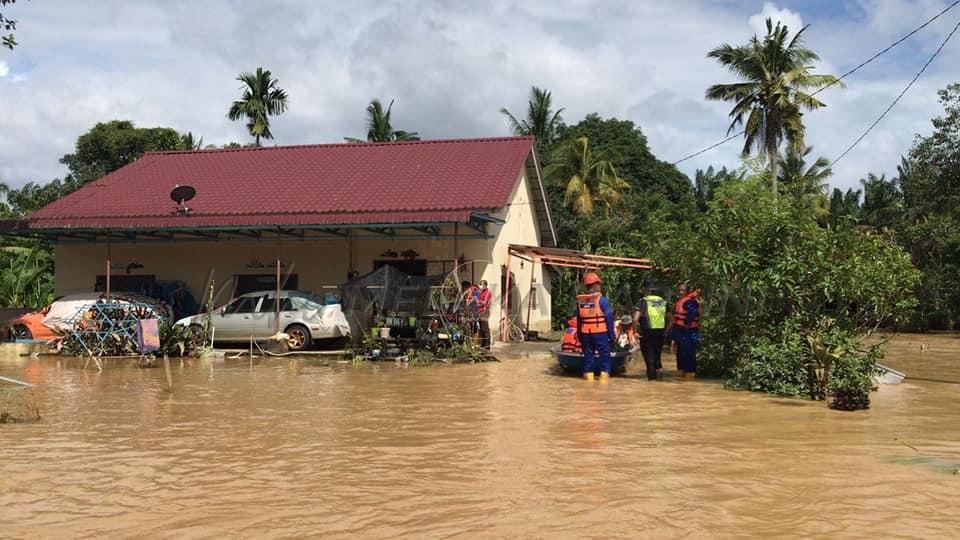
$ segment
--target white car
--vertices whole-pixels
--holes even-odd
[[[323,300],[311,293],[293,290],[280,291],[280,331],[288,335],[288,345],[291,350],[303,350],[315,340],[350,336],[350,328],[339,304],[324,304]],[[241,295],[210,314],[214,339],[218,342],[247,342],[252,338],[258,342],[276,336],[276,291],[261,291]],[[177,321],[176,325],[189,326],[199,335],[203,332],[206,314],[200,314]]]

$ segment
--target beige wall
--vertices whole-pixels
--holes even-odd
[[[456,258],[462,254],[468,262],[461,269],[461,279],[471,279],[470,270],[476,268],[476,280],[487,279],[496,300],[501,298],[500,269],[506,262],[508,243],[539,245],[528,180],[521,175],[511,199],[511,205],[495,216],[507,220],[505,225],[488,224],[488,232],[495,236],[493,240],[387,239],[357,239],[349,242],[345,239],[299,241],[286,238],[280,242],[281,260],[298,275],[300,289],[322,292],[346,281],[350,258],[349,247],[352,243],[354,267],[362,274],[373,270],[373,260],[385,259],[379,255],[388,250],[400,252],[410,249],[419,252],[421,258],[431,261],[429,271],[439,273],[444,266],[450,271]],[[275,238],[255,241],[112,243],[110,249],[114,275],[125,274],[127,265],[134,262],[144,266],[130,273],[154,275],[159,280],[183,280],[199,300],[211,272],[218,288],[236,274],[273,274],[277,247]],[[61,242],[56,247],[56,291],[59,295],[92,290],[96,275],[105,273],[106,244],[72,243]],[[549,282],[544,286],[544,270],[537,267],[534,277],[537,282],[537,307],[531,311],[531,328],[543,331],[549,330],[550,318]],[[514,320],[521,323],[525,320],[530,282],[530,264],[521,268],[515,259],[511,267],[516,279],[514,293],[521,290],[520,301],[514,300]],[[495,336],[499,333],[496,322],[500,320],[499,302],[491,312],[491,326]],[[459,225],[459,235],[471,234],[472,229]],[[253,261],[263,262],[264,268],[248,268]],[[355,235],[374,236],[370,231],[356,231]],[[443,229],[442,234],[453,234],[451,227]]]

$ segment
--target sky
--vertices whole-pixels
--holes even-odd
[[[68,172],[58,159],[72,150],[77,137],[102,120],[127,119],[142,127],[166,126],[203,137],[204,145],[251,141],[243,123],[226,119],[229,104],[240,95],[239,72],[269,69],[289,95],[289,111],[271,121],[276,145],[342,142],[343,137],[365,137],[365,108],[371,99],[394,100],[393,128],[419,132],[424,139],[503,136],[510,134],[500,107],[524,115],[531,85],[547,88],[569,124],[591,113],[633,121],[644,131],[654,155],[670,163],[726,137],[730,104],[705,100],[704,91],[712,84],[737,80],[705,54],[722,43],[741,44],[762,30],[767,16],[797,29],[806,24],[805,44],[821,56],[813,71],[840,75],[918,26],[949,4],[948,0],[622,1],[553,0],[525,1],[357,0],[353,1],[161,0],[77,2],[66,0],[21,0],[1,12],[18,21],[16,50],[0,50],[0,181],[14,186],[61,177]],[[806,114],[807,141],[816,156],[837,157],[895,98],[960,19],[960,5],[915,36],[848,78],[846,89],[831,88],[818,95],[828,107]],[[960,79],[960,39],[955,38],[880,125],[834,168],[833,187],[854,187],[869,172],[894,176],[901,156],[908,151],[916,135],[930,133],[930,119],[942,113],[936,91]],[[737,139],[677,166],[688,175],[708,165],[738,167],[743,140]]]

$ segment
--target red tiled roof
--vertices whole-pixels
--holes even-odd
[[[532,137],[296,146],[148,153],[140,159],[29,215],[25,221],[30,229],[57,228],[139,228],[220,227],[264,225],[324,225],[372,223],[466,222],[473,212],[489,212],[505,206],[532,149]],[[187,205],[191,212],[179,216],[169,194],[176,184],[193,186],[198,194]]]

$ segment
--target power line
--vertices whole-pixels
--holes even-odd
[[[835,85],[903,42],[929,25],[959,4],[960,0],[956,0],[924,23],[903,36],[888,46],[834,80],[811,93],[810,96],[812,97]],[[688,155],[676,161],[670,164],[675,165],[700,155],[744,134],[746,130],[742,130],[737,133],[694,153]]]
[[[960,4],[960,0],[956,0],[933,17],[921,25],[899,39],[887,47],[852,69],[848,71],[835,80],[812,93],[811,97],[816,95],[844,79],[895,47],[915,34],[929,25],[954,7]]]
[[[866,130],[845,150],[830,164],[831,168],[844,157],[860,142],[867,136],[874,127],[878,125],[887,114],[900,100],[918,79],[920,76],[938,55],[960,27],[960,21],[958,21],[951,32],[945,38],[938,48],[896,98]]]

